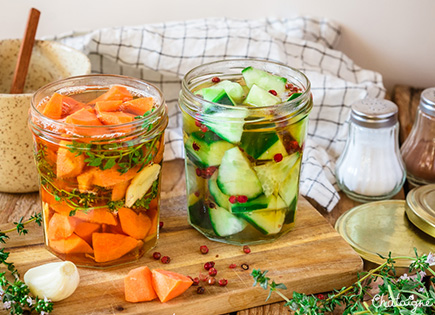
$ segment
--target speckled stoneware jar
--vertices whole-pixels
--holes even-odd
[[[32,136],[27,124],[30,102],[33,92],[50,82],[71,76],[89,74],[91,69],[90,61],[83,53],[61,44],[47,41],[36,41],[34,47],[23,94],[9,94],[20,46],[22,40],[0,40],[0,192],[19,193],[38,191],[38,181],[39,181],[34,163],[32,147],[33,143]]]

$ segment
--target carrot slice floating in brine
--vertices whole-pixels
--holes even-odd
[[[134,120],[134,116],[130,114],[122,112],[99,112],[98,117],[103,124],[108,125],[115,125],[127,123],[131,122]]]
[[[155,291],[161,302],[166,302],[180,295],[188,289],[192,285],[193,281],[186,276],[173,272],[160,269],[153,269],[152,272],[152,281],[153,287]]]
[[[97,168],[93,168],[93,175],[92,184],[103,187],[110,187],[120,183],[132,179],[136,175],[138,170],[139,170],[139,166],[136,166],[129,169],[125,174],[121,174],[116,166],[110,169],[104,170]]]
[[[94,126],[98,126],[103,125],[98,118],[93,110],[88,108],[82,108],[76,112],[66,117],[66,118],[65,122],[71,124],[79,125]]]
[[[109,212],[110,211],[106,208],[98,208],[96,209],[88,210],[87,212],[81,211],[77,211],[74,216],[74,217],[88,222],[104,224],[114,225],[118,224],[113,214]]]
[[[110,100],[106,101],[102,101],[96,102],[95,107],[96,113],[97,111],[97,116],[103,112],[115,112],[121,109],[120,108],[120,107],[123,102],[120,100]]]
[[[117,201],[122,199],[125,197],[126,191],[130,183],[130,180],[128,180],[114,185],[112,191],[111,200],[113,201]]]
[[[79,222],[75,227],[74,232],[83,239],[90,244],[91,244],[92,240],[92,234],[99,231],[101,227],[100,224],[88,222]]]
[[[123,256],[138,246],[138,240],[129,236],[122,235],[118,234],[106,233],[93,233],[92,238],[92,242],[94,249],[95,262],[105,262],[117,259]]]
[[[76,153],[70,152],[68,147],[64,147],[69,143],[65,141],[61,141],[59,144],[60,146],[57,153],[57,163],[56,169],[57,177],[63,178],[70,177],[76,177],[82,172],[85,165],[85,155],[76,155]]]
[[[123,102],[133,99],[133,97],[126,87],[122,86],[114,85],[109,88],[109,90],[95,99],[89,102],[88,104],[94,104],[101,101],[116,100],[120,100]]]
[[[121,110],[124,111],[137,115],[143,115],[147,112],[151,110],[153,106],[153,98],[151,97],[141,97],[143,98],[139,98],[125,102],[121,105]]]
[[[123,207],[118,210],[118,214],[122,229],[125,233],[132,237],[139,240],[145,238],[149,231],[151,227],[151,220],[147,215],[142,212],[138,214],[134,211],[128,208]]]
[[[47,230],[47,235],[50,240],[54,240],[65,239],[69,237],[73,234],[76,222],[74,218],[56,213],[55,212],[49,222]]]
[[[93,250],[89,244],[84,240],[77,235],[73,233],[71,236],[65,239],[59,240],[53,240],[49,241],[50,247],[55,251],[59,253],[66,254],[81,253],[92,254]]]
[[[150,270],[147,266],[143,266],[130,270],[126,277],[124,279],[124,285],[125,297],[126,301],[131,302],[137,302],[150,301],[158,297],[157,296],[152,285],[152,274]]]
[[[49,118],[56,119],[61,119],[62,115],[62,109],[63,105],[62,98],[63,100],[63,95],[56,93],[54,93],[49,100],[45,105],[43,109],[42,114]]]

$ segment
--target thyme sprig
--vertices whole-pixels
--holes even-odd
[[[345,307],[343,314],[353,314],[357,315],[368,314],[435,314],[435,300],[434,281],[435,272],[431,267],[435,262],[435,257],[431,253],[419,256],[415,250],[415,257],[391,257],[391,253],[386,257],[382,257],[386,261],[372,270],[358,274],[358,280],[352,285],[329,293],[326,297],[321,294],[317,296],[294,292],[292,299],[287,298],[284,294],[276,289],[286,289],[285,285],[272,281],[266,276],[267,270],[263,272],[258,269],[254,269],[251,274],[254,279],[254,287],[258,284],[264,289],[269,290],[268,300],[273,292],[277,293],[286,301],[285,305],[294,311],[295,315],[307,314],[312,315],[323,315],[332,313],[338,306]],[[397,277],[395,268],[396,260],[411,260],[408,270],[412,276],[404,275]]]
[[[42,315],[50,313],[53,309],[53,303],[46,299],[42,299],[38,297],[32,297],[28,286],[20,280],[20,276],[18,271],[13,263],[8,261],[10,253],[5,251],[5,248],[0,248],[0,268],[4,265],[8,271],[0,272],[0,297],[3,304],[3,308],[11,314],[23,314],[29,312],[36,312]],[[20,235],[24,235],[28,233],[28,230],[24,226],[35,221],[40,227],[42,222],[42,217],[41,213],[36,213],[26,220],[25,222],[22,216],[18,222],[14,222],[15,227],[4,231],[0,231],[0,243],[5,243],[8,238],[7,233],[15,231]]]

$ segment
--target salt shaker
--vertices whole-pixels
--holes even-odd
[[[343,152],[336,164],[336,177],[339,188],[344,191],[349,198],[361,202],[365,202],[389,199],[400,191],[406,178],[405,167],[399,151],[398,136],[399,129],[398,118],[398,108],[393,102],[382,99],[367,98],[358,101],[352,105],[349,126],[349,135]]]
[[[429,88],[422,91],[420,102],[412,129],[408,137],[403,144],[401,150],[402,156],[407,169],[407,176],[408,180],[412,185],[416,186],[435,183],[435,88]]]

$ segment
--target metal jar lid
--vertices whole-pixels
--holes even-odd
[[[435,243],[435,239],[421,231],[410,222],[405,213],[405,208],[406,202],[403,200],[387,200],[368,203],[353,208],[342,215],[336,222],[335,228],[342,236],[355,250],[360,256],[366,260],[380,265],[386,261],[377,254],[387,257],[390,251],[393,257],[402,256],[415,257],[414,248],[416,248],[419,254],[427,254],[433,251]],[[397,260],[396,267],[408,267],[412,260]]]
[[[351,109],[351,121],[356,124],[364,127],[373,128],[382,128],[394,126],[398,120],[398,106],[389,100],[373,98],[365,98],[356,102],[352,104]]]
[[[410,221],[421,230],[435,238],[435,184],[430,184],[432,185],[427,185],[418,187],[411,190],[408,194],[406,200],[406,213]]]
[[[428,88],[423,91],[421,95],[420,102],[420,109],[424,112],[429,115],[435,116],[435,87],[433,88]]]

